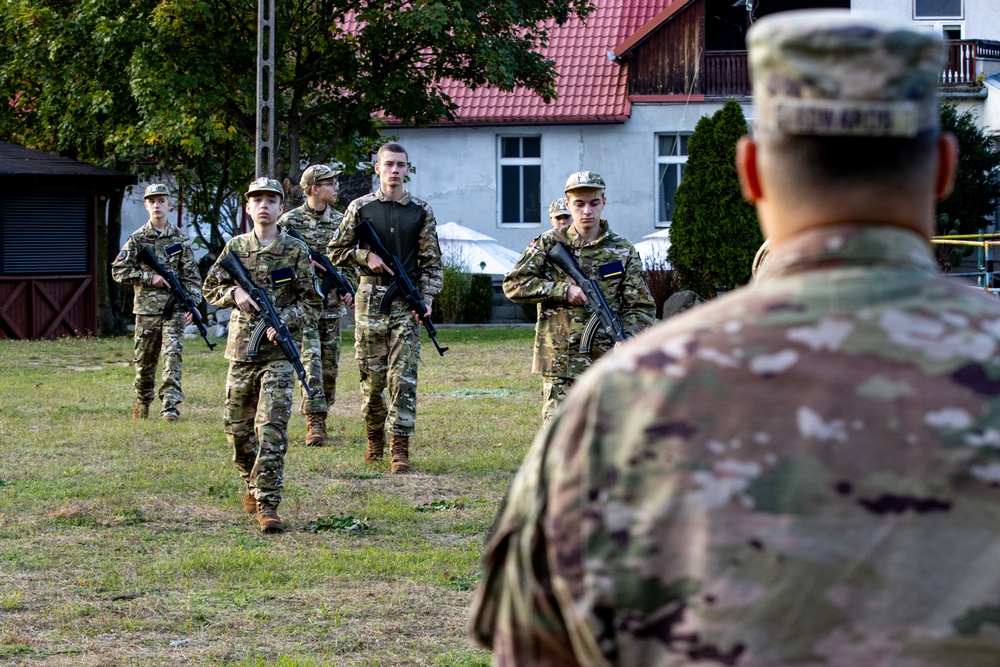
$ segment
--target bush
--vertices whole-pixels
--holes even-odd
[[[494,292],[492,277],[487,274],[471,274],[471,278],[468,296],[465,302],[463,317],[464,323],[488,323],[492,317]]]
[[[656,307],[655,315],[657,319],[663,319],[663,305],[666,300],[679,289],[677,277],[669,263],[662,257],[655,256],[647,263],[648,267],[644,269],[644,278],[652,296]]]
[[[434,300],[433,312],[437,315],[433,318],[442,323],[459,323],[463,321],[464,308],[468,298],[472,280],[466,265],[460,258],[445,256],[443,260],[443,285],[441,291]]]

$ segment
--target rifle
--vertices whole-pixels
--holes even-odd
[[[587,354],[591,352],[593,339],[599,326],[616,342],[622,342],[628,338],[620,319],[611,309],[598,283],[585,275],[567,248],[559,241],[547,253],[548,258],[579,285],[587,297],[586,309],[592,314],[586,326],[581,341],[580,353]]]
[[[273,327],[277,333],[275,340],[287,360],[291,363],[310,399],[322,391],[318,388],[314,389],[309,387],[307,374],[301,361],[298,348],[286,325],[281,319],[266,291],[258,287],[250,278],[240,261],[231,253],[227,253],[216,262],[222,268],[243,288],[260,308],[260,319],[251,334],[247,355],[249,357],[256,357],[259,353],[259,348],[266,336],[266,328]]]
[[[164,308],[163,315],[167,319],[171,318],[178,303],[183,307],[186,312],[191,314],[193,322],[211,351],[217,345],[210,342],[207,336],[207,329],[203,321],[199,310],[191,298],[183,288],[177,276],[158,261],[149,246],[142,245],[137,255],[138,260],[150,266],[152,270],[168,282],[171,295]]]
[[[387,250],[376,233],[369,220],[363,219],[353,228],[360,241],[368,245],[373,252],[383,259],[393,272],[392,278],[393,282],[383,297],[378,310],[386,315],[389,311],[392,301],[398,296],[402,296],[411,309],[416,312],[438,352],[442,357],[449,348],[442,348],[436,338],[436,328],[430,318],[425,318],[426,308],[420,293],[412,284],[398,257]]]
[[[314,251],[310,248],[309,253],[310,259],[323,267],[324,271],[320,287],[320,292],[323,297],[323,301],[324,307],[327,306],[327,300],[332,288],[335,289],[342,295],[349,295],[354,299],[355,293],[351,286],[335,268],[326,256],[318,252]],[[309,245],[295,230],[285,226],[285,231],[291,236]]]

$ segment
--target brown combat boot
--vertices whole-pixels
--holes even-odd
[[[149,404],[138,399],[135,404],[132,416],[133,420],[144,419],[148,419],[149,413]]]
[[[277,512],[277,503],[265,501],[257,504],[257,517],[260,527],[262,533],[269,534],[281,532],[283,529],[283,523],[281,518]]]
[[[176,423],[179,419],[179,413],[175,410],[170,410],[162,412],[161,417],[162,421],[166,423]]]
[[[326,422],[326,415],[322,413],[309,413],[305,415],[307,423],[307,431],[305,441],[306,446],[315,446],[322,447],[327,439]]]
[[[257,501],[248,485],[246,486],[244,494],[242,496],[242,503],[245,513],[249,515],[255,514],[257,510]]]
[[[391,434],[391,473],[405,473],[410,471],[409,448],[409,436],[404,436]]]
[[[383,430],[377,430],[370,427],[366,427],[367,441],[367,446],[363,461],[367,464],[377,463],[383,460],[385,443],[385,434]]]

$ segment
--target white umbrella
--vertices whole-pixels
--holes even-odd
[[[644,268],[659,268],[672,269],[671,265],[667,260],[667,252],[670,246],[669,235],[669,229],[664,229],[657,232],[643,236],[644,240],[635,244],[635,248],[639,253],[643,261]]]
[[[444,260],[464,266],[471,273],[497,274],[502,275],[510,271],[519,259],[520,254],[499,244],[491,237],[453,222],[438,226],[438,236]]]

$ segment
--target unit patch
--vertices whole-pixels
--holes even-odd
[[[290,267],[285,267],[271,272],[271,281],[273,286],[278,286],[290,283],[294,280],[295,276],[293,269]]]
[[[181,244],[179,243],[166,248],[166,253],[168,257],[173,257],[181,253],[183,248]]]
[[[624,273],[624,267],[621,261],[616,261],[598,267],[601,279],[607,280],[613,278],[622,276]]]

